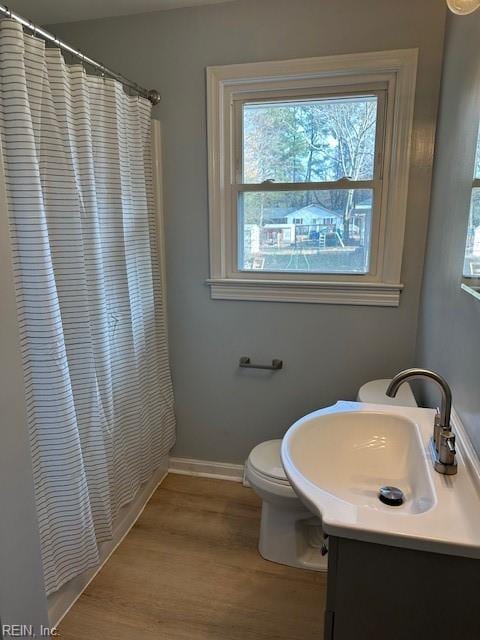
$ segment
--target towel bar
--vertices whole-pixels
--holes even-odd
[[[270,365],[257,364],[251,363],[250,357],[241,357],[239,361],[239,368],[248,368],[266,370],[277,371],[283,369],[283,361],[279,359],[273,359]]]

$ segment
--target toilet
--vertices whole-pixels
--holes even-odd
[[[245,479],[262,501],[262,508],[259,541],[259,552],[266,560],[298,568],[320,571],[327,571],[326,541],[322,528],[321,520],[308,511],[296,495],[283,469],[280,452],[282,439],[276,439],[260,443],[252,450],[245,465]],[[408,383],[401,386],[396,398],[389,398],[384,394],[391,379],[381,379],[368,382],[359,389],[357,396],[357,402],[406,406],[417,406],[416,400]]]

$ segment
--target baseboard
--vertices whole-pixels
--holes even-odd
[[[102,568],[129,532],[141,514],[152,495],[168,473],[169,459],[166,455],[160,466],[150,480],[141,487],[133,501],[124,507],[120,512],[115,524],[112,540],[100,545],[100,564],[96,567],[81,574],[67,583],[60,589],[48,597],[49,620],[52,627],[57,627],[63,618],[68,612],[86,588]]]
[[[188,475],[194,476],[214,478],[239,482],[243,482],[244,472],[244,465],[212,461],[197,460],[193,459],[177,457],[170,457],[169,473]]]
[[[457,441],[457,449],[459,449],[461,454],[478,491],[480,492],[480,460],[469,435],[463,423],[455,409],[452,409],[451,420],[452,431],[454,432]]]

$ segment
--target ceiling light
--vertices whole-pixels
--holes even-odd
[[[448,6],[453,13],[461,15],[465,15],[469,14],[473,12],[480,7],[480,0],[447,0]]]

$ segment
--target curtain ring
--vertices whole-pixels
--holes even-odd
[[[106,76],[105,70],[105,66],[102,62],[101,65],[101,77],[103,81],[104,82],[105,82]]]

